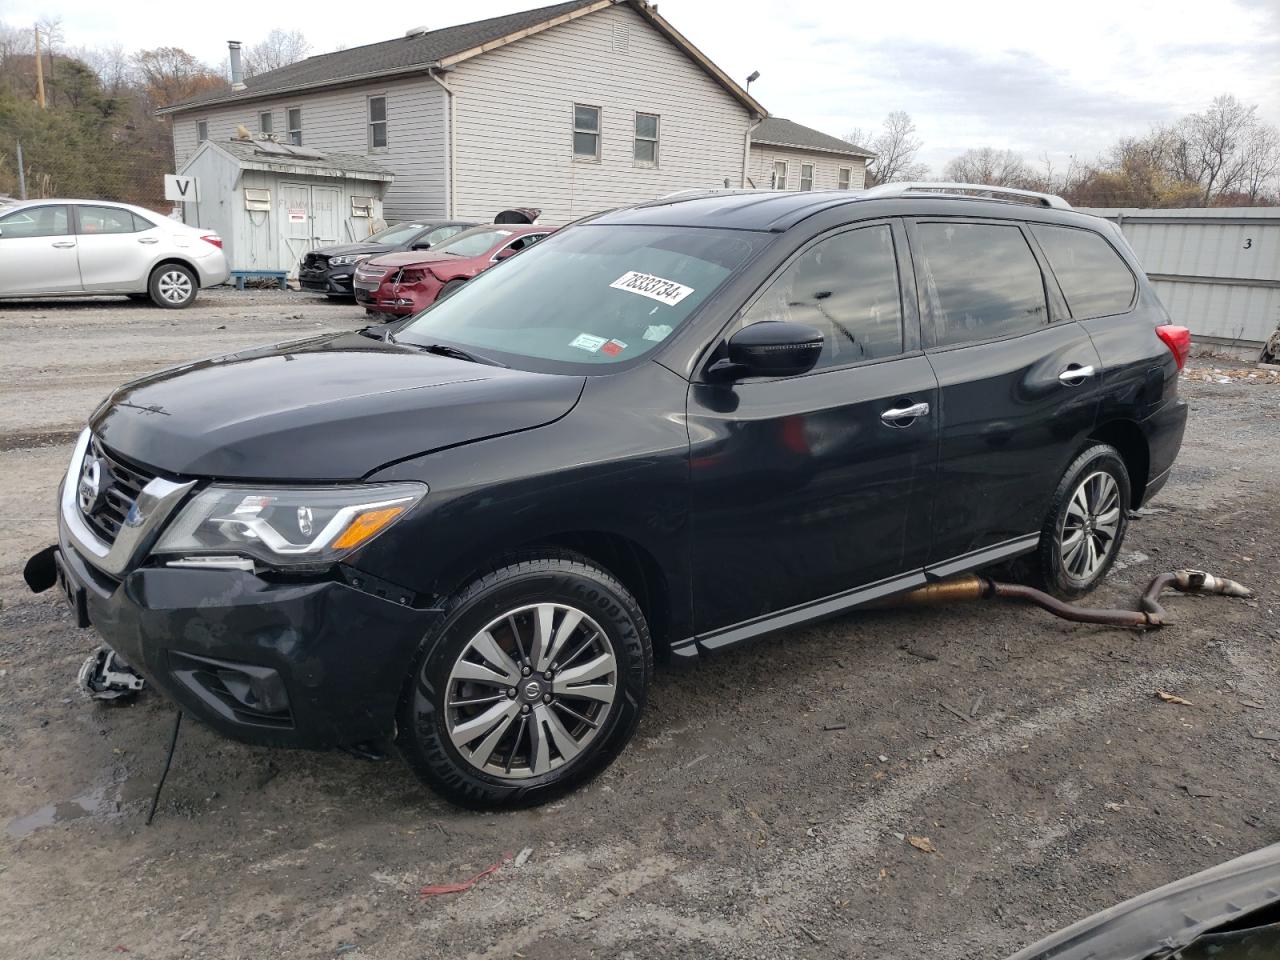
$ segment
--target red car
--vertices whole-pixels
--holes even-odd
[[[353,285],[355,297],[368,311],[399,316],[417,313],[444,296],[448,296],[472,277],[549,235],[554,228],[531,226],[487,225],[465,230],[427,252],[413,251],[385,254],[363,262],[355,271]]]

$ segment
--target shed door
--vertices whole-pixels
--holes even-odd
[[[341,191],[337,188],[314,186],[312,190],[312,227],[314,243],[318,246],[340,242],[341,210]]]
[[[313,246],[312,217],[312,189],[308,184],[286,183],[281,184],[280,190],[281,214],[280,220],[282,237],[288,253],[288,267],[291,271],[296,269],[296,265]]]

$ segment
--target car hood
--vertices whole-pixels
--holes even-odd
[[[243,480],[317,481],[358,479],[391,462],[482,439],[535,428],[567,415],[579,399],[586,378],[525,372],[435,355],[353,333],[237,353],[185,365],[139,379],[118,389],[94,414],[89,424],[105,445],[127,459],[176,475]]]
[[[324,246],[311,250],[310,253],[318,254],[329,257],[348,255],[365,255],[372,256],[397,250],[397,246],[383,243],[364,242],[360,243],[342,244]]]
[[[379,256],[369,264],[373,266],[391,268],[423,263],[440,262],[465,263],[475,258],[460,257],[446,253],[434,253],[422,251],[404,251],[389,253]]]

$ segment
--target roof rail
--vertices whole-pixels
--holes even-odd
[[[903,196],[914,193],[967,194],[988,194],[993,199],[1001,199],[1005,196],[1018,199],[1035,201],[1046,207],[1061,209],[1071,209],[1071,205],[1061,197],[1052,194],[1008,187],[950,182],[892,182],[861,191],[860,198],[877,199]]]

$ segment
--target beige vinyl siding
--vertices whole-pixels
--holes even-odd
[[[208,119],[210,140],[228,141],[241,123],[257,136],[259,114],[271,110],[276,138],[287,140],[286,119],[288,108],[301,107],[303,147],[324,151],[367,156],[396,174],[384,200],[384,216],[390,221],[446,216],[447,199],[446,174],[447,132],[444,90],[425,75],[419,79],[389,81],[309,94],[286,94],[276,98],[177,114],[173,116],[175,157],[178,169],[196,150],[196,121]],[[371,152],[368,133],[368,96],[387,96],[388,147]]]
[[[612,7],[550,29],[460,64],[447,80],[455,91],[456,217],[490,220],[503,207],[527,205],[542,208],[542,221],[554,226],[607,208],[653,198],[682,189],[736,187],[741,181],[748,113],[737,101],[629,7]],[[573,159],[574,103],[601,107],[601,160]],[[635,113],[660,116],[659,164],[639,166],[634,159]]]
[[[775,161],[785,161],[788,165],[788,189],[795,190],[799,188],[801,164],[814,163],[814,190],[839,190],[839,171],[841,167],[851,167],[850,190],[862,189],[865,184],[865,158],[843,157],[830,153],[793,149],[752,143],[748,175],[751,181],[748,185],[763,189],[769,189]]]

